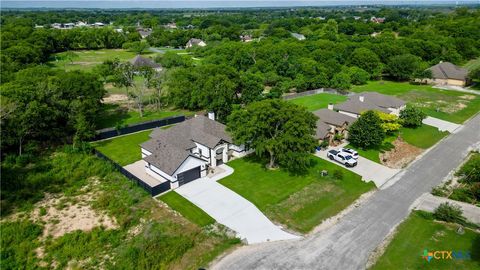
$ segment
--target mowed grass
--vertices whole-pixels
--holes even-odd
[[[309,111],[313,111],[324,108],[327,108],[328,104],[331,103],[336,104],[344,101],[348,98],[345,96],[335,94],[325,93],[319,93],[321,94],[317,94],[309,96],[300,97],[293,99],[289,100],[292,102],[298,105],[300,105],[306,107]]]
[[[309,231],[326,219],[338,213],[349,205],[362,194],[374,188],[374,184],[362,182],[360,176],[328,161],[312,156],[313,165],[304,175],[293,175],[281,169],[275,170],[266,169],[264,163],[253,157],[248,157],[232,161],[227,164],[236,170],[233,174],[219,181],[219,182],[242,196],[254,204],[272,220],[284,224],[289,228],[304,233]],[[337,179],[333,176],[335,171],[340,171],[344,179]],[[321,176],[321,170],[327,170],[329,175],[325,177]]]
[[[191,222],[203,227],[214,223],[215,221],[214,219],[202,210],[192,203],[174,191],[171,191],[166,194],[159,197],[160,200],[164,202]]]
[[[480,234],[468,229],[462,235],[455,232],[459,225],[441,223],[434,221],[429,213],[414,211],[410,215],[399,227],[397,232],[394,238],[387,248],[385,252],[371,269],[377,270],[390,269],[480,269]],[[429,263],[421,257],[425,249],[429,251],[455,251],[470,252],[472,259],[450,259],[440,260],[432,258]]]
[[[151,130],[148,130],[140,132],[131,134],[107,140],[99,141],[91,143],[94,148],[101,152],[114,161],[123,166],[133,163],[141,159],[141,152],[139,144],[140,144],[148,140]]]
[[[185,111],[173,110],[151,111],[144,111],[142,118],[139,112],[135,110],[125,111],[127,110],[118,110],[112,105],[111,108],[107,110],[97,118],[97,124],[96,122],[97,129],[105,128],[114,127],[118,125],[129,125],[143,122],[165,118],[166,117],[182,115],[188,115],[193,114]]]
[[[372,81],[364,85],[358,86],[354,86],[351,91],[356,92],[373,91],[388,95],[394,95],[407,102],[422,108],[425,113],[430,116],[460,124],[462,123],[480,111],[480,96],[476,95],[449,90],[436,89],[429,85],[415,85],[405,82],[379,81]]]
[[[450,133],[447,131],[441,132],[435,127],[423,124],[423,125],[415,129],[411,128],[406,128],[404,127],[400,129],[400,136],[408,143],[414,146],[424,149],[428,149],[439,141]]]
[[[345,147],[350,148],[356,150],[359,154],[361,156],[375,162],[380,163],[380,156],[379,158],[380,153],[391,150],[394,147],[392,143],[397,137],[397,135],[390,135],[392,136],[387,136],[384,140],[381,146],[375,148],[367,149],[363,149],[359,147],[349,144]]]
[[[121,49],[101,49],[99,50],[85,50],[73,51],[58,53],[53,55],[48,63],[56,68],[67,70],[80,70],[89,71],[93,69],[93,67],[104,62],[108,60],[113,60],[117,58],[121,61],[127,61],[135,57],[136,53]],[[70,59],[66,56],[72,53],[72,52],[76,55]],[[148,56],[155,55],[150,52],[144,53]]]

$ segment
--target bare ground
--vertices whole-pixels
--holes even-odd
[[[394,147],[393,149],[380,154],[380,160],[382,164],[390,168],[399,169],[406,167],[412,161],[419,155],[424,151],[420,148],[416,147],[407,143],[399,136],[393,143]]]

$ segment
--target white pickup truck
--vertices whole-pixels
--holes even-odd
[[[330,160],[334,160],[346,166],[347,167],[353,167],[357,165],[357,160],[355,159],[349,154],[348,153],[335,150],[331,150],[327,152],[327,156]]]

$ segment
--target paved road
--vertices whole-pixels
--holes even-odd
[[[231,190],[220,184],[217,181],[233,173],[233,169],[224,164],[219,166],[224,172],[214,176],[212,178],[204,177],[179,187],[175,191],[199,207],[220,223],[230,228],[238,233],[239,238],[244,239],[250,244],[289,239],[299,239],[300,237],[283,231],[280,227],[272,223],[257,207],[247,200]]]
[[[397,169],[393,169],[360,156],[359,155],[358,160],[358,165],[353,168],[342,166],[349,170],[361,176],[363,181],[368,182],[373,181],[378,189],[381,186],[401,170]],[[327,152],[332,149],[339,149],[343,146],[333,147],[326,150],[316,151],[315,155],[330,162],[335,163],[336,165],[343,166],[334,161],[330,160],[327,156]]]
[[[480,142],[480,114],[465,123],[464,127],[440,142],[437,146],[424,154],[420,159],[413,163],[403,172],[395,176],[388,184],[395,182],[388,187],[378,191],[366,202],[348,214],[334,226],[322,232],[314,234],[302,240],[288,241],[264,244],[256,247],[245,247],[225,257],[213,266],[213,269],[353,269],[364,269],[370,253],[382,242],[386,235],[408,215],[410,205],[421,195],[440,183],[467,155],[472,146]],[[423,247],[419,247],[419,251],[411,250],[420,254]]]

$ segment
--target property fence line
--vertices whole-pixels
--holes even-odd
[[[147,121],[141,123],[129,125],[125,127],[118,129],[113,127],[109,128],[101,129],[96,131],[96,134],[92,141],[95,141],[107,139],[119,136],[141,131],[155,128],[169,125],[179,123],[185,121],[186,117],[183,115],[179,116],[173,116],[155,120]]]
[[[134,182],[148,192],[152,197],[169,190],[171,189],[170,184],[170,182],[164,182],[154,186],[153,187],[149,185],[142,180],[131,173],[125,169],[120,165],[99,151],[95,149],[94,148],[94,152],[96,156],[103,159],[112,164],[115,168],[117,170],[122,174],[128,178],[130,180]]]
[[[341,91],[336,89],[330,88],[320,88],[318,89],[310,90],[298,93],[284,95],[284,96],[281,97],[285,100],[288,100],[300,97],[313,95],[321,93],[328,93],[342,95],[346,95],[350,94],[346,91]]]

